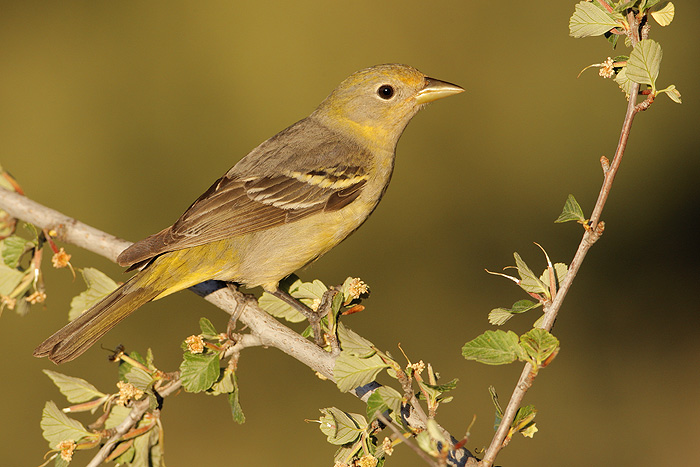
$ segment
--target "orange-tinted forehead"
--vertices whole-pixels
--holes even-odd
[[[385,78],[388,80],[399,80],[409,86],[419,88],[423,86],[426,75],[411,66],[398,64],[385,64],[371,67],[358,71],[349,76],[341,85],[349,87],[370,81],[376,81]]]

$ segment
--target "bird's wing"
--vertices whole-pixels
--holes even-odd
[[[335,165],[330,167],[296,170],[277,170],[274,176],[241,176],[232,171],[217,181],[187,209],[174,225],[136,243],[122,252],[118,259],[118,264],[136,269],[154,257],[166,252],[189,248],[224,239],[270,228],[282,224],[298,220],[320,211],[334,211],[346,206],[358,197],[367,181],[368,174],[365,167],[355,165]]]

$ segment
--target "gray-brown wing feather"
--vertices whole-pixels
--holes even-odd
[[[309,171],[291,171],[273,176],[251,176],[244,178],[224,176],[215,183],[170,227],[136,243],[122,252],[118,259],[119,265],[138,268],[154,257],[166,252],[189,248],[232,237],[266,229],[285,223],[299,220],[321,210],[334,211],[346,206],[359,196],[366,181],[366,169],[356,166],[336,166],[327,168],[319,168]]]

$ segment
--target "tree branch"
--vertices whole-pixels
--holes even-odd
[[[646,108],[637,106],[640,84],[632,82],[626,111],[619,140],[612,162],[608,168],[603,163],[604,179],[602,186],[587,227],[566,275],[552,302],[544,307],[545,316],[539,328],[551,331],[564,300],[589,250],[602,234],[604,229],[604,223],[599,220],[609,195],[615,177],[619,169],[630,134],[632,123],[637,112]],[[536,375],[531,364],[526,363],[505,410],[500,424],[480,465],[484,467],[491,467],[498,453],[507,443],[506,438],[519,408]],[[631,9],[627,16],[629,22],[633,47],[639,40],[639,24]]]
[[[262,345],[276,348],[302,363],[328,380],[335,382],[333,371],[337,355],[327,352],[278,321],[260,308],[255,300],[250,300],[243,294],[221,282],[212,280],[204,282],[189,289],[230,315],[239,314],[238,319],[249,328],[254,337],[248,343],[252,345]],[[60,241],[78,246],[115,261],[119,253],[132,243],[101,231],[33,201],[20,194],[0,188],[0,209],[4,210],[14,217],[49,231]],[[116,429],[120,430],[101,449],[89,465],[94,466],[99,465],[107,456],[121,436],[136,425],[149,406],[140,401],[134,406],[128,418]],[[449,465],[464,466],[469,459],[474,459],[473,455],[464,447],[451,451],[453,461]],[[382,385],[373,382],[364,386],[353,389],[351,393],[365,402],[374,391]],[[425,429],[425,420],[420,417],[411,417],[409,421],[411,429],[418,432]],[[159,394],[164,397],[180,387],[180,380],[176,380],[168,387],[168,392]],[[443,429],[446,436],[450,435]]]

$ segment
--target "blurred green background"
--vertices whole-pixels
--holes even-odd
[[[195,198],[254,146],[309,113],[345,77],[357,69],[384,62],[406,62],[432,76],[463,85],[468,92],[433,105],[416,116],[401,139],[393,184],[371,220],[351,238],[299,275],[337,285],[350,275],[362,277],[374,290],[365,312],[346,319],[348,326],[398,356],[397,342],[414,360],[430,361],[446,380],[460,378],[454,401],[439,411],[439,422],[460,437],[476,413],[469,449],[487,446],[493,431],[493,408],[486,388],[493,384],[506,401],[522,366],[488,367],[462,359],[460,345],[489,328],[487,311],[525,297],[510,282],[484,273],[512,264],[515,250],[536,270],[545,268],[535,240],[544,246],[554,261],[570,262],[581,235],[579,226],[553,224],[569,192],[590,212],[602,180],[599,158],[614,151],[626,105],[614,82],[601,80],[594,69],[575,79],[581,68],[616,54],[602,38],[578,40],[568,37],[568,21],[576,2],[403,1],[399,2],[3,2],[0,17],[0,162],[18,179],[29,197],[115,235],[135,241],[172,223]],[[540,375],[525,402],[537,405],[539,431],[532,441],[518,436],[497,460],[502,465],[698,465],[700,359],[698,289],[699,139],[698,86],[700,39],[698,2],[676,2],[677,19],[667,28],[652,26],[652,36],[665,47],[659,85],[677,84],[685,103],[678,106],[662,95],[648,112],[637,116],[625,160],[603,215],[608,229],[588,257],[553,331],[563,342],[558,359]],[[318,418],[318,408],[334,405],[353,412],[364,412],[364,406],[275,349],[246,349],[240,363],[241,402],[248,420],[242,427],[233,423],[225,399],[183,393],[167,400],[163,416],[167,465],[332,465],[333,448],[309,419]],[[0,385],[4,466],[39,465],[47,447],[38,425],[45,400],[65,401],[41,370],[55,365],[31,357],[32,348],[65,323],[71,297],[84,287],[65,270],[47,272],[48,301],[24,318],[5,310],[0,328],[3,376]],[[100,342],[142,351],[152,346],[161,369],[174,370],[180,358],[179,341],[197,331],[198,318],[205,315],[223,330],[228,316],[185,291],[144,307]],[[107,352],[97,347],[59,371],[88,379],[104,391],[115,391],[115,368],[106,361]],[[75,267],[95,266],[122,281],[121,268],[69,245]],[[423,465],[408,448],[400,448],[388,465]],[[524,332],[537,316],[528,314],[509,321],[508,328]],[[78,453],[75,465],[85,465],[90,453]]]

